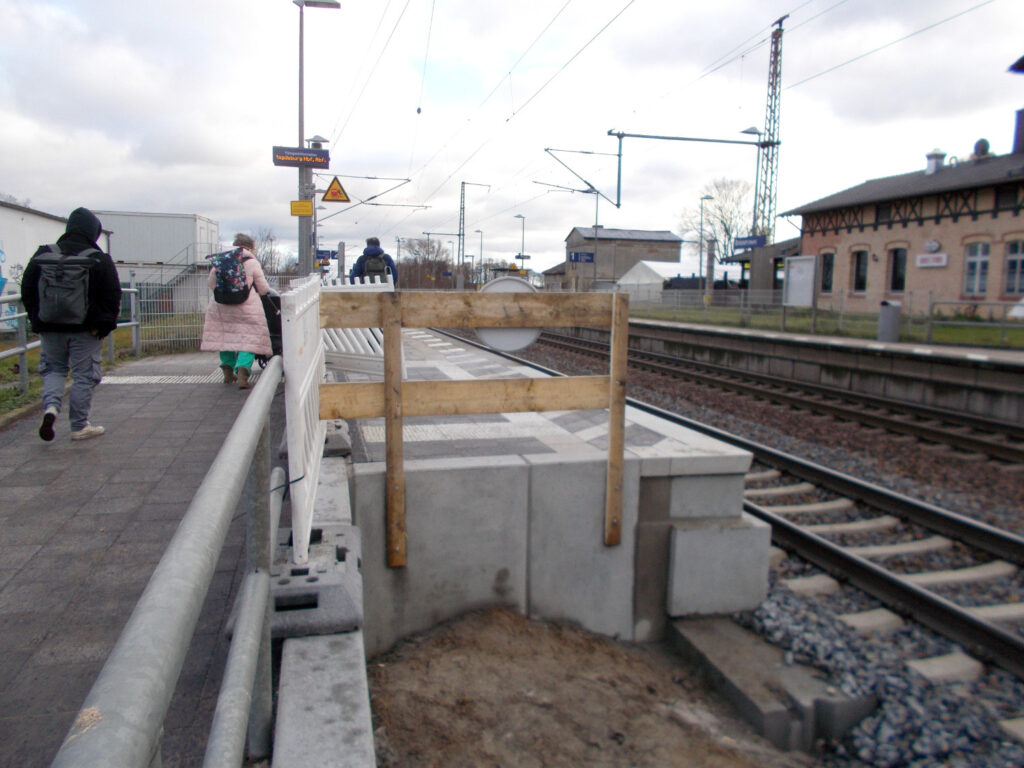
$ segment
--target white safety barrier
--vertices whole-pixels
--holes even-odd
[[[293,559],[298,565],[307,562],[309,540],[313,525],[313,514],[327,425],[319,419],[319,386],[325,379],[328,359],[345,369],[372,372],[382,369],[383,354],[381,329],[320,329],[319,302],[321,291],[394,291],[394,282],[389,274],[384,282],[360,280],[357,284],[342,280],[323,281],[314,274],[305,279],[293,281],[291,288],[281,295],[283,361],[286,385],[285,394],[292,527]]]

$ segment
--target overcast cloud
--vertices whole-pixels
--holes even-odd
[[[581,189],[585,184],[543,150],[562,149],[556,156],[615,201],[617,142],[606,131],[743,140],[746,126],[764,127],[770,29],[784,13],[778,211],[784,211],[872,178],[920,169],[934,146],[962,157],[984,136],[999,155],[1011,151],[1015,110],[1024,106],[1024,77],[1006,71],[1024,52],[1020,0],[718,0],[714,2],[651,0],[342,0],[342,10],[305,9],[305,134],[328,137],[332,163],[321,189],[337,174],[351,197],[362,201],[409,177],[411,182],[360,207],[324,203],[321,246],[346,241],[350,252],[373,234],[394,254],[395,238],[458,230],[460,181],[473,182],[466,187],[466,253],[477,253],[482,229],[484,257],[509,258],[519,250],[522,212],[530,266],[541,271],[564,259],[564,240],[572,227],[594,224],[594,197],[546,185]],[[298,8],[287,0],[163,0],[154,4],[96,0],[0,0],[0,191],[43,211],[64,215],[74,207],[197,214],[219,221],[222,236],[270,227],[283,247],[294,251],[297,226],[288,209],[297,187],[296,170],[272,166],[270,147],[298,145]],[[677,230],[681,211],[696,207],[704,186],[719,177],[753,180],[756,160],[753,147],[628,139],[623,144],[621,208],[601,199],[597,219],[607,227]],[[794,224],[778,221],[777,240],[796,235]],[[882,47],[847,66],[813,76]],[[688,255],[681,272],[697,269]]]

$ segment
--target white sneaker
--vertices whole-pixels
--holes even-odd
[[[75,441],[88,439],[99,436],[104,434],[105,430],[104,427],[88,424],[80,430],[74,431],[71,434],[71,440]]]

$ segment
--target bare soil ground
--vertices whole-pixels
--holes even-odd
[[[368,669],[378,761],[380,768],[591,766],[746,768],[776,768],[813,765],[808,756],[777,751],[734,716],[729,707],[707,689],[696,673],[666,647],[621,643],[565,625],[530,620],[507,609],[491,609],[472,613],[407,640],[369,662]]]

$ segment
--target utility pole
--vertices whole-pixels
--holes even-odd
[[[783,22],[789,15],[777,19],[772,35],[764,133],[759,137],[758,148],[759,161],[755,186],[754,217],[752,234],[766,236],[766,244],[770,244],[774,241],[780,122],[781,66]]]
[[[477,186],[484,186],[489,190],[491,185],[463,181],[461,184],[460,205],[458,231],[458,253],[455,265],[461,267],[464,260],[465,249],[464,245],[465,231],[465,188],[467,184]]]

